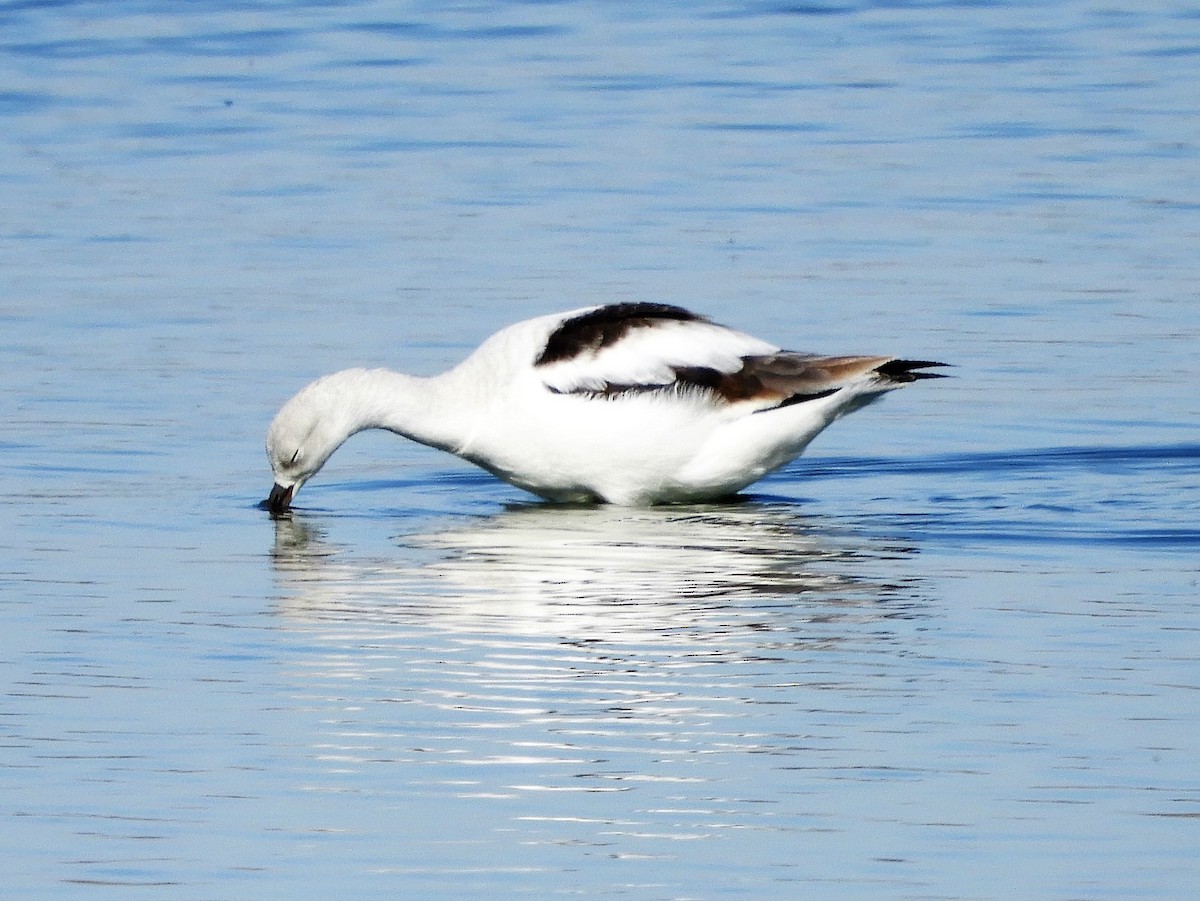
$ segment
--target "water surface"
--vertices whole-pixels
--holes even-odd
[[[7,389],[0,398],[0,827],[5,897],[304,898],[620,897],[635,898],[1187,898],[1200,886],[1196,752],[1198,552],[1197,323],[1198,16],[1180,7],[962,3],[686,4],[481,3],[170,4],[120,1],[0,5],[1,349]],[[383,435],[358,435],[305,491],[293,518],[273,523],[256,505],[270,486],[261,440],[275,407],[313,375],[357,364],[435,373],[511,320],[599,301],[677,302],[797,349],[901,354],[956,363],[955,379],[914,386],[828,430],[803,458],[732,504],[643,511],[548,507],[452,459]]]

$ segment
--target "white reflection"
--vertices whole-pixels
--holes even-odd
[[[668,637],[687,640],[794,629],[798,621],[812,623],[907,616],[913,613],[912,591],[878,575],[896,570],[908,550],[863,543],[835,543],[811,532],[790,505],[742,504],[649,508],[518,506],[499,514],[396,540],[394,555],[366,556],[326,540],[321,526],[299,514],[277,523],[275,558],[282,612],[301,620],[421,624],[454,632],[485,631],[491,634],[554,635],[578,641],[618,639],[625,642]]]

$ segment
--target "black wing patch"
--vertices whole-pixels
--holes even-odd
[[[674,378],[664,383],[638,383],[632,384],[604,383],[601,388],[578,389],[569,393],[602,398],[612,398],[631,395],[669,392],[694,391],[706,392],[727,401],[744,400],[754,396],[760,392],[763,386],[760,380],[742,370],[736,373],[725,373],[710,367],[689,367],[679,366],[670,368]],[[564,393],[552,388],[553,393]]]
[[[824,398],[837,393],[840,389],[836,387],[808,393],[799,393],[791,395],[782,400],[776,407],[770,409],[777,409]]]
[[[577,357],[586,352],[594,352],[614,344],[633,330],[652,326],[661,321],[691,321],[708,322],[706,318],[682,308],[670,305],[650,303],[622,303],[597,308],[564,321],[549,337],[545,347],[535,362],[538,367]]]

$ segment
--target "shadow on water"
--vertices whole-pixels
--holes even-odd
[[[837,625],[921,616],[923,605],[913,581],[898,576],[912,548],[881,540],[828,540],[787,504],[744,503],[671,508],[560,507],[537,503],[513,505],[496,515],[469,519],[435,530],[395,539],[395,554],[366,556],[327,539],[328,525],[300,514],[277,522],[274,558],[283,614],[309,621],[370,620],[428,626],[448,631],[552,636],[577,641],[732,640],[771,641],[765,633],[830,632]]]
[[[1169,467],[1174,471],[1184,470],[1200,475],[1200,444],[1140,446],[1071,446],[994,452],[935,455],[911,459],[829,457],[800,466],[806,479],[841,478],[887,474],[947,474],[951,473],[996,474],[1014,471],[1051,473],[1073,470],[1086,470],[1107,473],[1128,473]]]
[[[920,491],[919,512],[847,515],[843,524],[858,534],[897,536],[923,548],[948,547],[1006,551],[1014,545],[1122,547],[1133,550],[1192,550],[1200,545],[1200,497],[1196,491],[1200,472],[1200,444],[1143,445],[1139,446],[1068,446],[998,452],[946,454],[907,459],[833,458],[800,461],[789,475],[800,482],[902,479],[904,490]]]

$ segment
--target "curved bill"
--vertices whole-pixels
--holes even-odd
[[[294,492],[294,486],[283,487],[277,483],[272,486],[270,494],[264,503],[266,508],[273,517],[286,513],[289,508]]]

